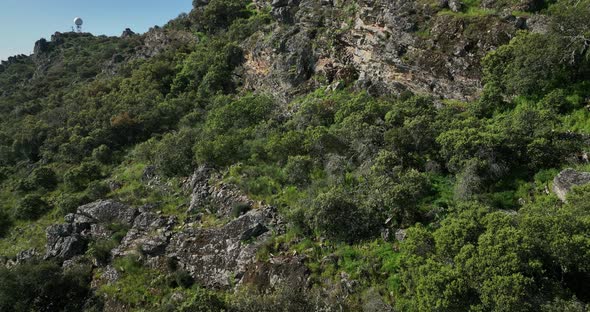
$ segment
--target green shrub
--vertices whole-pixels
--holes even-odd
[[[373,227],[369,213],[363,209],[359,208],[351,199],[343,189],[334,188],[329,191],[321,194],[316,197],[311,208],[308,218],[312,228],[316,229],[319,234],[333,240],[351,242],[361,240],[370,234]]]
[[[49,262],[32,263],[22,264],[10,269],[0,266],[0,311],[28,312],[33,311],[82,311],[90,289],[91,271],[85,267],[77,267],[64,271],[57,264]]]
[[[130,226],[126,224],[115,223],[111,223],[107,225],[108,229],[114,233],[111,235],[111,239],[118,243],[120,243],[124,237],[125,237],[128,232],[130,228]]]
[[[313,168],[313,162],[310,156],[290,156],[284,169],[286,173],[288,182],[295,185],[304,185],[310,182],[310,173]]]
[[[201,29],[212,31],[227,28],[235,20],[239,18],[245,18],[249,16],[250,12],[246,10],[246,6],[249,2],[246,0],[212,0],[201,10],[193,10],[191,13],[191,18],[197,25]],[[193,1],[193,5],[198,8],[197,4],[201,1]]]
[[[251,206],[249,203],[238,203],[232,206],[231,215],[234,218],[236,218],[244,214],[253,208]]]
[[[17,190],[24,192],[30,192],[35,190],[39,190],[44,192],[51,191],[55,189],[58,183],[57,175],[53,169],[45,167],[41,167],[35,169],[28,177],[24,179],[18,180],[16,187]]]
[[[101,163],[106,164],[110,163],[112,159],[112,151],[108,146],[103,144],[96,148],[92,151],[92,157],[96,160]]]
[[[50,207],[41,197],[40,195],[33,194],[29,194],[24,197],[18,204],[15,209],[14,214],[15,218],[22,220],[36,220],[48,211]]]
[[[265,151],[272,159],[277,160],[283,162],[290,156],[295,155],[301,155],[305,154],[305,150],[304,146],[305,136],[301,131],[289,131],[285,133],[282,132],[270,135],[267,139],[265,147]]]
[[[52,198],[51,202],[59,211],[63,215],[67,215],[67,214],[76,212],[76,209],[80,206],[91,201],[86,195],[82,194],[60,193],[56,197]]]
[[[156,167],[165,177],[184,176],[191,174],[195,167],[193,148],[195,137],[195,133],[191,131],[181,131],[177,133],[170,133],[165,135],[156,147],[154,163]]]
[[[82,191],[87,187],[89,183],[102,177],[101,171],[101,167],[97,164],[93,162],[83,162],[80,166],[72,168],[65,173],[64,178],[64,182],[67,188],[73,191]]]
[[[182,303],[178,306],[177,311],[182,312],[211,312],[226,311],[227,307],[222,297],[218,296],[215,292],[202,288],[197,287],[190,290],[188,298]]]
[[[168,277],[168,283],[169,287],[174,288],[181,287],[187,289],[193,286],[194,282],[194,280],[190,274],[190,273],[184,270],[179,270],[174,272],[169,276]]]
[[[270,293],[261,293],[253,289],[243,288],[238,291],[232,298],[230,302],[231,311],[242,312],[265,312],[284,311],[295,312],[318,311],[331,311],[327,305],[321,300],[326,298],[317,298],[313,297],[305,291],[291,285],[278,285],[274,291]],[[345,309],[343,302],[333,302],[334,306],[338,306]]]
[[[32,184],[37,187],[43,188],[50,191],[55,189],[58,183],[57,175],[53,169],[46,167],[41,167],[34,170],[31,175],[29,179]]]
[[[99,263],[103,265],[107,264],[111,258],[111,250],[116,247],[117,247],[118,243],[115,239],[103,239],[94,241],[89,244],[89,248],[87,252],[90,256],[94,257],[97,261]]]
[[[222,133],[232,128],[245,128],[253,126],[267,119],[270,115],[275,107],[275,103],[271,98],[263,96],[251,94],[238,99],[211,111],[206,123],[206,126],[211,133]]]
[[[12,221],[8,213],[6,213],[3,209],[2,211],[0,207],[0,238],[7,234],[12,224]]]
[[[88,185],[85,192],[87,197],[88,197],[89,201],[93,201],[104,198],[110,191],[110,189],[108,185],[104,182],[100,181],[93,181],[88,184]]]

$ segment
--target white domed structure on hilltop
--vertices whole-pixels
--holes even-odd
[[[77,16],[74,20],[74,25],[75,23],[77,32],[81,32],[82,30],[83,21],[82,18],[78,17]]]

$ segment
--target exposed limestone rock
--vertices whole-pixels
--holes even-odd
[[[190,204],[187,212],[190,214],[196,214],[201,211],[205,210],[214,209],[218,217],[229,217],[233,209],[236,205],[245,205],[254,206],[255,203],[234,186],[223,183],[216,183],[211,181],[212,169],[205,167],[199,167],[185,184],[184,188],[190,192],[191,196]]]
[[[270,4],[272,8],[271,11],[271,15],[276,19],[284,23],[293,23],[293,15],[298,11],[299,0],[272,0]]]
[[[569,168],[564,170],[557,175],[554,179],[553,184],[553,190],[560,199],[565,202],[566,200],[567,194],[574,186],[578,186],[583,185],[590,183],[590,172],[579,172],[573,169]]]
[[[241,234],[240,239],[242,241],[246,241],[252,239],[254,239],[265,233],[269,231],[269,229],[264,225],[258,222],[255,226],[248,229],[244,232]]]
[[[100,274],[96,275],[100,277],[95,279],[94,279],[91,286],[94,288],[100,287],[98,286],[102,285],[107,285],[115,283],[120,277],[120,273],[111,265],[107,265],[106,267],[100,269]]]
[[[68,214],[65,218],[66,224],[59,224],[48,227],[46,231],[47,241],[45,258],[56,258],[62,260],[67,260],[77,255],[81,255],[85,252],[90,239],[98,239],[110,237],[112,234],[106,227],[107,224],[112,224],[131,225],[137,214],[137,209],[131,208],[120,203],[109,200],[104,200],[80,206],[75,214]]]
[[[26,263],[27,262],[38,257],[39,257],[39,255],[38,251],[34,248],[30,249],[29,249],[19,252],[16,257],[16,264]]]
[[[190,33],[186,32],[173,32],[167,31],[159,27],[154,27],[142,36],[143,41],[143,45],[136,49],[136,55],[132,57],[132,59],[143,58],[150,58],[167,50],[171,47],[197,43],[198,38]]]
[[[74,223],[112,223],[126,225],[131,225],[133,222],[137,213],[137,209],[131,208],[123,204],[109,200],[102,200],[85,205],[78,208],[74,219]]]
[[[530,30],[531,32],[544,34],[548,32],[549,26],[549,19],[547,16],[543,15],[537,15],[539,14],[529,17],[526,21],[526,28]]]
[[[94,265],[91,260],[81,255],[77,255],[79,256],[75,256],[68,260],[65,260],[62,265],[63,269],[66,270],[82,266],[88,266],[92,267]]]
[[[173,235],[166,249],[166,256],[178,259],[178,263],[194,277],[197,282],[204,286],[218,288],[226,288],[239,282],[246,271],[247,266],[254,262],[257,251],[269,237],[268,233],[263,229],[271,229],[280,230],[280,224],[277,219],[276,211],[270,206],[262,210],[253,210],[230,222],[224,226],[216,228],[188,228],[179,233]]]
[[[468,100],[475,98],[482,89],[480,60],[488,52],[509,41],[517,30],[525,27],[525,19],[503,19],[499,14],[467,19],[447,14],[436,14],[438,10],[447,7],[458,13],[462,8],[460,0],[443,1],[437,6],[422,5],[416,1],[398,0],[327,1],[323,0],[256,0],[257,7],[269,7],[278,24],[269,34],[256,34],[243,44],[247,60],[238,74],[244,78],[244,89],[270,93],[285,103],[295,96],[320,86],[327,86],[338,81],[343,81],[376,95],[387,93],[397,94],[407,91],[431,94],[445,98]]]
[[[210,174],[211,170],[207,167],[201,166],[195,171],[191,177],[189,183],[184,187],[188,188],[191,193],[191,199],[188,211],[190,213],[194,213],[207,204],[207,200],[208,200],[211,194],[209,183]]]
[[[85,252],[88,242],[81,234],[83,228],[75,226],[72,224],[59,224],[50,226],[46,231],[47,241],[45,258],[56,258],[66,260]]]
[[[371,288],[363,295],[363,299],[362,312],[390,312],[394,311],[393,308],[383,301],[383,299],[378,290]]]
[[[45,258],[56,258],[66,265],[76,262],[86,251],[89,242],[96,239],[109,239],[113,234],[108,225],[112,223],[126,225],[130,228],[120,244],[110,252],[113,258],[134,255],[142,256],[145,264],[151,268],[165,270],[168,259],[174,259],[180,269],[186,270],[200,285],[216,288],[228,288],[242,284],[246,275],[250,281],[265,281],[261,287],[272,287],[280,282],[296,283],[301,286],[306,281],[308,273],[301,257],[288,256],[282,255],[265,264],[257,262],[256,255],[271,237],[273,233],[280,234],[285,232],[285,223],[279,218],[276,208],[254,202],[234,187],[210,178],[216,174],[211,170],[203,167],[198,169],[187,183],[186,188],[192,191],[192,205],[194,210],[204,210],[203,205],[210,207],[215,204],[220,225],[209,226],[194,218],[188,218],[190,223],[180,223],[176,217],[162,215],[149,205],[136,209],[111,200],[98,201],[78,208],[76,214],[70,214],[65,217],[66,223],[50,226],[47,230],[48,243]],[[106,268],[101,276],[93,285],[111,283],[119,277],[114,268]],[[246,203],[254,207],[240,216],[231,217],[232,208],[238,203]],[[266,268],[262,271],[252,271],[261,266]],[[112,277],[104,277],[107,273]]]
[[[147,211],[140,214],[135,220],[131,229],[129,230],[119,246],[112,252],[116,256],[123,256],[127,254],[134,253],[137,249],[149,256],[154,256],[161,255],[164,251],[172,235],[172,228],[176,225],[177,221],[175,217],[166,217],[160,216],[152,212]]]
[[[249,265],[244,276],[241,281],[241,285],[247,285],[255,287],[260,291],[267,291],[275,289],[283,285],[287,285],[294,289],[303,289],[307,282],[306,278],[309,274],[309,270],[304,264],[305,257],[301,256],[279,256],[271,258],[268,262],[256,262]]]
[[[126,29],[121,36],[123,38],[129,39],[138,37],[136,40],[140,40],[140,44],[132,52],[125,55],[113,56],[112,60],[104,65],[102,71],[109,75],[116,75],[122,65],[138,59],[145,59],[153,57],[172,48],[181,46],[194,44],[198,42],[198,37],[188,32],[174,31],[169,31],[156,26],[152,28],[147,32],[141,35],[135,35],[131,30]]]
[[[269,238],[270,230],[280,233],[284,231],[284,224],[278,218],[277,212],[274,208],[266,206],[260,209],[252,210],[222,226],[209,228],[204,228],[197,225],[184,225],[181,231],[174,231],[174,226],[178,223],[174,217],[164,217],[148,211],[142,213],[138,216],[120,245],[113,252],[113,256],[118,257],[136,253],[140,249],[149,266],[160,267],[169,258],[175,259],[179,267],[189,272],[197,282],[207,287],[226,288],[239,283],[255,260],[258,250]]]
[[[398,241],[404,241],[407,235],[407,231],[404,229],[397,229],[395,233],[395,239]]]

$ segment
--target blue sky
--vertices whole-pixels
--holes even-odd
[[[80,16],[84,21],[84,31],[99,35],[120,35],[125,28],[130,28],[134,31],[142,33],[155,25],[162,25],[182,12],[189,12],[192,6],[192,0],[80,0],[76,1],[68,0],[0,0],[0,60],[4,60],[13,55],[20,54],[31,54],[35,41],[43,37],[48,39],[56,31],[70,31],[75,17]]]

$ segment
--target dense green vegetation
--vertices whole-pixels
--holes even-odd
[[[91,266],[81,266],[64,270],[58,264],[48,263],[31,263],[18,266],[14,269],[0,268],[0,310],[5,311],[80,311],[84,305],[90,290]]]
[[[107,196],[131,204],[160,203],[163,213],[185,217],[185,201],[170,191],[147,190],[140,180],[144,168],[151,165],[174,188],[200,164],[218,169],[224,180],[235,184],[252,197],[278,207],[281,215],[290,222],[287,234],[275,236],[259,257],[282,250],[306,254],[314,290],[303,294],[287,288],[267,295],[247,291],[231,294],[206,290],[193,283],[187,272],[170,268],[165,274],[148,268],[131,256],[111,263],[125,273],[117,283],[99,288],[98,296],[110,296],[137,310],[156,307],[164,311],[306,311],[331,302],[314,291],[342,278],[342,272],[360,283],[361,290],[340,303],[355,311],[374,293],[401,311],[583,311],[590,300],[590,187],[576,188],[566,204],[544,191],[558,171],[570,165],[589,170],[588,165],[571,163],[573,155],[589,148],[590,111],[590,1],[553,1],[544,9],[551,19],[547,34],[523,32],[483,59],[484,93],[473,103],[437,100],[422,94],[375,97],[351,87],[336,91],[319,89],[284,106],[268,95],[244,92],[234,71],[245,59],[240,43],[272,22],[268,12],[257,11],[242,0],[211,0],[209,5],[177,18],[163,28],[166,33],[186,32],[199,38],[198,43],[172,46],[152,58],[139,58],[122,65],[115,75],[101,71],[114,56],[127,57],[139,43],[138,37],[118,38],[94,37],[82,34],[62,34],[62,44],[49,44],[41,57],[57,60],[42,68],[31,58],[19,58],[0,68],[0,256],[12,258],[22,249],[43,247],[44,228],[84,204]],[[89,295],[91,268],[82,267],[66,270],[48,261],[0,269],[0,310],[79,311]],[[87,255],[105,264],[118,239],[93,242]],[[407,229],[407,239],[401,243],[380,235],[385,230]],[[117,189],[107,186],[112,179],[122,183]],[[172,297],[180,292],[185,300],[180,304]],[[478,15],[469,5],[463,14]],[[99,309],[100,301],[85,309]]]

